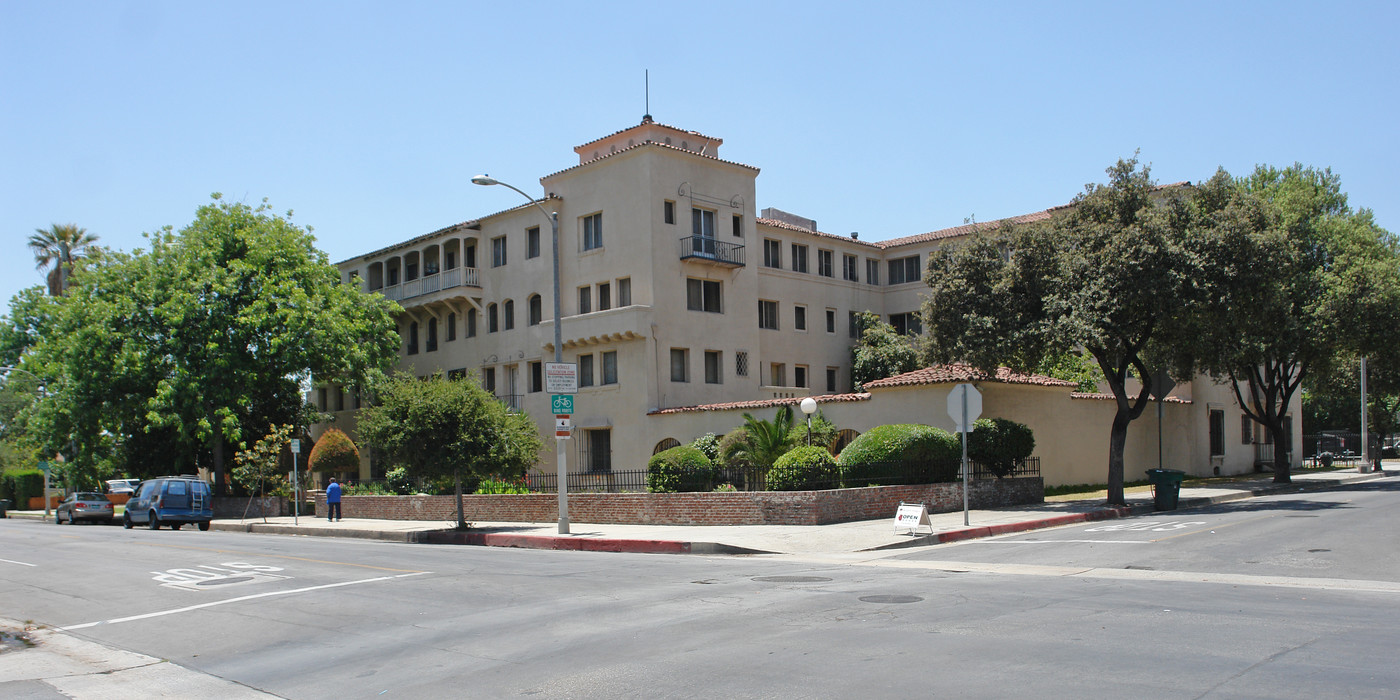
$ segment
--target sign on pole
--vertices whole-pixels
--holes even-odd
[[[968,383],[963,383],[955,386],[950,392],[947,404],[948,414],[955,424],[955,432],[973,432],[972,423],[981,415],[982,407],[982,395],[976,387]],[[963,399],[965,395],[967,399],[966,406],[966,425],[964,421],[964,408]]]
[[[300,439],[290,439],[290,450],[292,454],[299,454],[301,450],[300,449]]]
[[[552,394],[576,394],[578,389],[577,372],[577,363],[544,362],[545,390]]]
[[[574,396],[571,394],[556,394],[551,396],[552,413],[559,415],[568,415],[574,413]]]
[[[567,416],[556,416],[555,423],[556,439],[569,439],[571,436],[571,419]]]

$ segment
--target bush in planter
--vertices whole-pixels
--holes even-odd
[[[655,493],[678,492],[709,491],[714,480],[713,466],[703,452],[695,447],[679,446],[654,454],[648,462],[648,490]]]
[[[968,458],[983,465],[999,478],[1003,477],[1012,472],[1017,464],[1031,455],[1035,446],[1033,431],[1024,424],[1000,418],[983,419],[974,421],[974,429],[968,439]]]
[[[838,459],[845,487],[856,487],[878,485],[934,483],[956,480],[960,466],[961,444],[959,439],[946,431],[930,426],[914,424],[895,424],[879,426],[863,433],[843,449]]]
[[[825,447],[815,445],[799,447],[788,452],[776,460],[769,472],[766,486],[768,490],[777,491],[804,490],[831,487],[838,474],[835,460]]]

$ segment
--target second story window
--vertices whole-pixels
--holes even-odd
[[[781,269],[781,245],[780,241],[769,239],[764,239],[764,263],[765,267]]]
[[[778,313],[778,302],[767,300],[758,300],[759,328],[766,329],[779,330]]]
[[[541,253],[540,234],[540,227],[530,227],[527,231],[527,258],[531,259],[540,257]]]
[[[505,265],[507,261],[507,257],[506,236],[502,236],[491,239],[492,251],[492,267],[499,267]]]
[[[911,282],[916,282],[920,280],[919,256],[915,255],[888,261],[889,277],[888,284],[893,285]]]
[[[591,293],[591,287],[586,286],[578,288],[578,314],[586,314],[592,312]]]
[[[692,208],[692,223],[693,235],[711,238],[715,237],[715,212],[697,208]]]
[[[834,265],[833,260],[834,254],[832,250],[818,250],[817,270],[819,275],[827,277],[834,277]]]
[[[664,223],[669,224],[676,224],[675,213],[675,201],[664,200],[663,209],[663,213]]]
[[[843,279],[849,281],[858,281],[858,260],[857,256],[848,254],[843,254]]]
[[[586,251],[601,248],[603,243],[602,217],[601,213],[596,213],[582,218],[583,247],[582,249]]]
[[[611,287],[610,283],[604,282],[597,285],[597,292],[598,310],[603,311],[611,308]]]
[[[880,267],[879,260],[866,258],[866,280],[869,285],[879,285],[879,273]]]
[[[796,272],[804,273],[808,273],[808,246],[795,243],[791,245],[791,269]]]
[[[720,281],[687,278],[687,310],[722,313],[721,286]]]

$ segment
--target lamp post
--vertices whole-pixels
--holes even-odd
[[[806,416],[807,428],[807,446],[811,447],[811,417],[816,409],[816,401],[810,397],[806,397],[800,403],[800,408]]]
[[[537,201],[525,192],[507,183],[499,181],[486,174],[471,177],[472,184],[486,186],[499,185],[504,186],[518,193],[547,216],[551,224],[552,238],[553,273],[553,311],[554,361],[562,364],[562,341],[559,238],[558,214],[547,210]],[[558,534],[569,534],[569,530],[566,457],[561,438],[556,435],[558,514]]]

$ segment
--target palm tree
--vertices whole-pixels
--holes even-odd
[[[792,406],[785,405],[780,407],[773,421],[760,420],[748,413],[744,413],[746,439],[732,446],[728,457],[732,459],[742,459],[754,465],[766,467],[770,466],[791,448],[795,434],[792,429]]]
[[[49,229],[36,229],[36,234],[30,237],[28,244],[34,254],[36,262],[36,269],[43,270],[53,263],[54,267],[48,274],[49,294],[56,296],[65,293],[68,286],[67,280],[76,260],[86,257],[87,252],[98,239],[97,235],[89,233],[75,224],[52,224]]]

